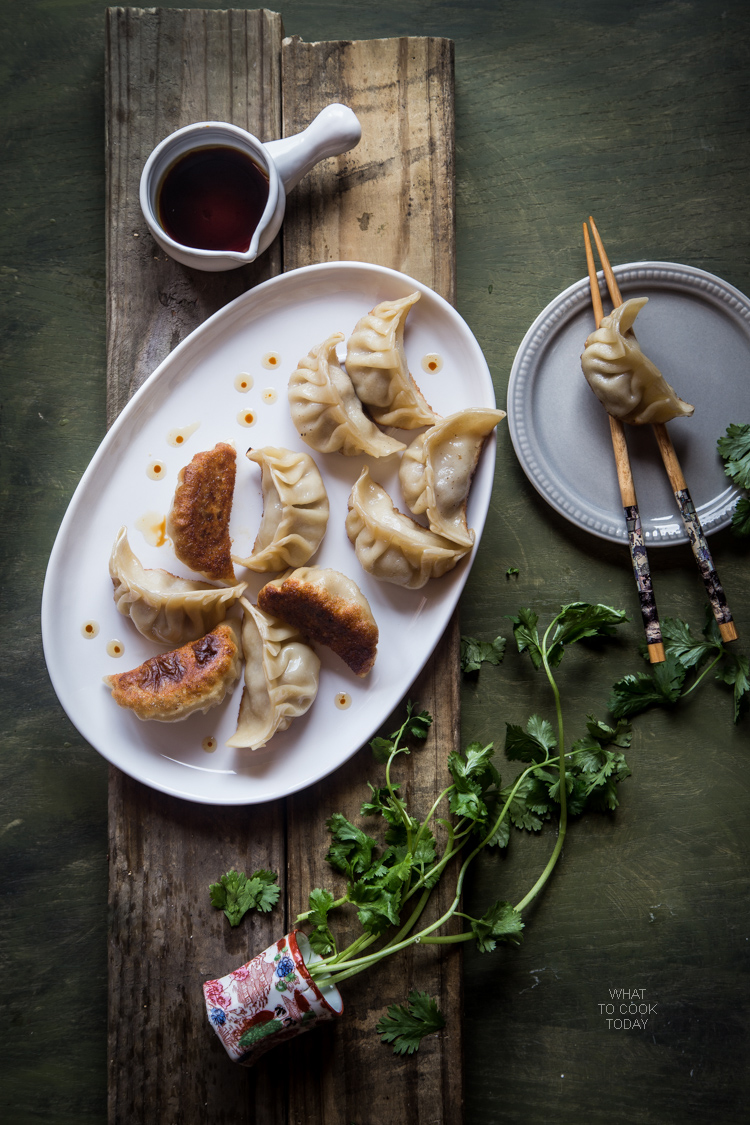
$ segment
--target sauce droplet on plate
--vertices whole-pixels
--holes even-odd
[[[211,736],[208,736],[202,740],[202,748],[205,752],[210,753],[214,752],[217,747],[217,741],[215,737]]]
[[[242,425],[246,427],[250,427],[254,425],[256,421],[256,416],[252,410],[246,410],[240,412],[237,416],[237,421]]]
[[[167,436],[167,441],[171,446],[178,447],[186,442],[189,437],[196,431],[201,422],[195,422],[191,424],[183,427],[172,429]]]
[[[149,478],[153,480],[158,480],[163,479],[166,475],[166,466],[161,460],[155,460],[148,465],[146,471]]]
[[[342,710],[346,709],[350,706],[352,701],[350,695],[345,692],[340,692],[335,697],[335,704],[337,708]]]
[[[261,361],[263,367],[271,370],[276,369],[280,366],[281,360],[280,354],[272,351],[265,353]]]
[[[88,639],[92,639],[98,635],[99,631],[99,626],[97,622],[92,620],[89,620],[84,622],[81,628],[81,632],[84,637]]]
[[[254,386],[254,380],[249,374],[242,372],[235,377],[234,386],[236,390],[242,393],[248,392]]]
[[[155,547],[161,547],[166,541],[166,517],[158,512],[148,511],[136,520],[135,525],[136,529],[141,532],[148,544]]]
[[[106,650],[109,656],[114,658],[118,658],[122,656],[124,652],[124,646],[122,642],[116,639],[114,639],[109,641],[106,647]]]
[[[266,388],[262,393],[262,398],[265,403],[270,405],[277,401],[277,392],[272,388]]]
[[[422,358],[421,365],[426,372],[432,373],[439,372],[443,366],[443,359],[438,353],[428,353]]]

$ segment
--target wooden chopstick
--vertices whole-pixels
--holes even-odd
[[[632,564],[637,587],[644,629],[646,636],[650,663],[659,663],[666,659],[646,548],[643,535],[623,424],[620,420],[608,415],[620,493],[625,517]],[[598,328],[604,314],[588,229],[584,221],[583,230],[594,317]]]
[[[723,641],[729,642],[737,639],[738,634],[696,510],[665,423],[652,423],[652,429],[686,529],[693,553],[699,568],[707,595]],[[589,216],[589,222],[597,247],[611,299],[615,308],[623,303],[621,294],[593,217]],[[597,296],[601,305],[597,283]]]

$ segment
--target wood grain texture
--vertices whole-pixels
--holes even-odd
[[[250,1073],[231,1064],[207,1025],[200,984],[232,969],[281,934],[306,905],[308,890],[334,878],[323,859],[327,849],[326,816],[339,809],[353,816],[378,768],[366,748],[333,777],[295,797],[246,810],[195,806],[151,791],[113,768],[110,772],[109,1121],[115,1123],[185,1121],[344,1124],[350,1121],[459,1122],[462,1106],[460,957],[455,950],[416,948],[346,986],[346,1020],[271,1053]],[[407,271],[453,300],[455,279],[452,44],[424,39],[305,45],[294,39],[281,47],[281,21],[271,13],[114,9],[108,13],[108,376],[110,421],[160,360],[199,323],[241,291],[281,270],[279,242],[256,266],[222,275],[193,272],[169,260],[153,243],[138,209],[137,188],[141,165],[159,138],[193,119],[227,119],[266,138],[298,132],[331,100],[349,102],[362,117],[366,140],[354,153],[321,164],[291,198],[283,238],[286,269],[326,259],[361,258]],[[459,735],[458,627],[456,616],[411,694],[436,717],[428,745],[404,761],[403,782],[417,809],[428,809],[446,782],[445,762]],[[249,920],[235,933],[208,903],[207,885],[230,866],[279,870],[287,901],[269,917]],[[416,1058],[395,1061],[373,1028],[390,1003],[403,1002],[410,988],[429,991],[453,1017],[448,1031],[427,1041]],[[436,890],[432,916],[448,907],[451,898]]]
[[[323,260],[366,260],[406,272],[453,300],[455,295],[453,44],[443,39],[404,39],[307,44],[296,38],[284,40],[282,59],[284,135],[299,131],[328,102],[339,99],[353,108],[362,122],[363,138],[353,151],[318,165],[290,198],[283,234],[284,265],[289,269]],[[434,946],[411,950],[344,984],[345,1018],[325,1028],[320,1036],[305,1036],[291,1048],[303,1062],[290,1089],[290,1121],[316,1125],[346,1125],[349,1121],[459,1123],[462,1113],[461,989],[460,954]],[[367,794],[365,779],[381,784],[369,747],[324,782],[288,800],[288,870],[289,918],[306,909],[310,888],[333,883],[329,866],[323,861],[329,843],[324,820],[336,810],[352,815]],[[447,781],[446,759],[459,740],[459,635],[457,613],[428,665],[409,694],[434,716],[433,732],[425,749],[399,761],[398,775],[415,810],[426,813]],[[402,1003],[412,987],[430,992],[449,1016],[449,1030],[424,1042],[416,1057],[396,1062],[374,1033],[374,1025],[392,1003]],[[449,905],[450,897],[438,887],[431,907],[434,918]],[[387,731],[400,723],[395,715]]]
[[[231,866],[247,871],[263,867],[282,872],[285,864],[284,809],[281,801],[248,810],[199,806],[157,794],[113,768],[110,772],[109,1123],[192,1121],[274,1123],[283,1121],[284,1099],[271,1094],[275,1063],[251,1076],[230,1065],[221,1046],[207,1031],[201,983],[240,964],[254,949],[263,949],[286,924],[283,916],[257,917],[235,934],[208,902],[207,885]],[[280,270],[279,242],[257,264],[222,275],[188,270],[164,256],[149,234],[138,205],[139,171],[152,148],[163,136],[195,119],[229,120],[266,139],[281,135],[279,59],[282,30],[280,17],[272,13],[119,9],[107,12],[107,142],[108,410],[110,422],[151,371],[189,332],[229,300]]]
[[[264,141],[281,136],[279,51],[282,33],[281,18],[274,12],[115,8],[107,10],[106,42],[107,263],[108,421],[110,425],[135,390],[181,340],[219,308],[255,284],[281,272],[279,240],[258,261],[240,269],[217,275],[186,269],[168,257],[153,240],[141,212],[138,198],[140,171],[155,145],[174,130],[200,120],[225,120],[246,129]]]

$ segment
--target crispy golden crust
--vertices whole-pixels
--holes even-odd
[[[258,593],[258,605],[263,611],[284,621],[298,630],[303,636],[329,647],[360,677],[367,675],[375,662],[379,632],[375,623],[356,602],[331,592],[320,586],[291,576],[278,585],[274,582],[268,584]]]
[[[111,688],[113,697],[119,706],[130,709],[142,720],[178,721],[197,710],[205,711],[222,701],[227,691],[239,676],[241,661],[237,630],[231,622],[224,622],[206,636],[172,651],[151,658],[131,671],[105,677],[104,682]]]
[[[177,486],[167,523],[167,531],[173,542],[176,556],[184,564],[211,581],[215,580],[234,584],[236,580],[232,564],[229,526],[236,472],[236,451],[230,444],[218,443],[213,450],[198,453],[179,473]]]

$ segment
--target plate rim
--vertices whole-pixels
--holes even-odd
[[[550,301],[534,320],[522,339],[514,358],[508,382],[507,399],[507,418],[510,437],[518,461],[529,482],[552,509],[578,529],[605,541],[627,546],[627,531],[623,518],[622,527],[598,528],[577,516],[557,500],[552,491],[553,486],[545,484],[529,463],[522,424],[517,416],[515,404],[529,358],[588,300],[589,280],[586,276],[569,285]],[[702,294],[746,325],[747,338],[750,344],[750,299],[738,289],[718,276],[698,267],[668,261],[642,260],[613,266],[615,277],[624,284],[640,280],[665,289],[681,289],[686,292]],[[702,505],[698,509],[707,537],[730,526],[733,507],[742,493],[727,478],[727,489],[720,496],[725,499],[719,514],[707,522]],[[678,531],[668,536],[655,537],[649,533],[646,538],[647,548],[688,544],[690,540],[681,522]],[[607,296],[604,272],[599,270],[597,276],[602,294]]]
[[[475,352],[479,367],[496,403],[496,395],[491,373],[479,341],[461,314],[436,290],[406,273],[373,263],[354,261],[331,261],[303,266],[277,275],[247,290],[219,309],[199,325],[167,355],[134,393],[104,435],[86,467],[68,503],[58,528],[48,561],[43,584],[40,613],[43,651],[48,674],[60,706],[81,735],[98,754],[127,775],[155,790],[188,802],[225,807],[250,806],[284,798],[318,783],[342,766],[365,745],[387,717],[383,714],[372,731],[363,727],[362,739],[343,756],[321,770],[314,769],[299,782],[291,782],[261,795],[238,795],[236,799],[187,791],[149,775],[146,758],[144,768],[137,769],[138,761],[123,761],[117,749],[111,751],[106,740],[96,736],[79,714],[73,718],[61,695],[62,680],[59,674],[59,663],[50,652],[56,566],[75,519],[80,517],[78,497],[86,492],[120,430],[128,424],[131,415],[140,409],[140,401],[173,365],[181,363],[186,350],[205,347],[204,337],[209,336],[217,320],[230,319],[241,306],[256,304],[270,290],[294,283],[308,275],[336,272],[371,273],[379,279],[391,279],[428,295],[456,326]],[[486,477],[489,482],[487,499],[473,523],[475,543],[455,576],[455,597],[438,639],[438,643],[457,606],[480,543],[492,495],[496,455],[496,436],[494,432],[485,444],[481,459],[487,462]],[[433,645],[415,668],[411,683],[419,676],[435,650]],[[189,769],[190,763],[177,763]]]

